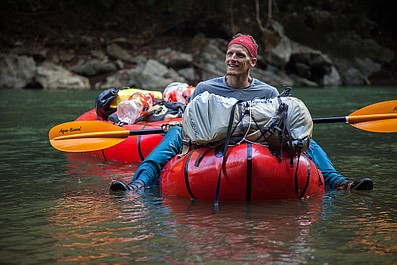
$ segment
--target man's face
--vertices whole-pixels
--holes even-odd
[[[228,47],[228,49],[226,53],[226,57],[225,61],[226,65],[226,74],[229,75],[236,75],[248,73],[249,69],[255,66],[256,62],[256,59],[251,57],[248,51],[244,46],[237,44],[232,44],[232,45]]]

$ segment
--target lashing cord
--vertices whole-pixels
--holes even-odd
[[[234,117],[234,114],[237,104],[242,101],[237,101],[233,106],[232,108],[228,126],[227,133],[222,154],[222,161],[220,170],[219,170],[217,183],[214,203],[215,207],[219,207],[219,199],[220,193],[221,179],[222,171],[226,161],[226,155],[231,137]]]

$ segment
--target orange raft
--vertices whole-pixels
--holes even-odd
[[[268,148],[257,144],[244,143],[236,146],[229,147],[226,156],[221,173],[222,161],[221,150],[206,148],[194,149],[182,157],[174,157],[163,170],[160,177],[160,185],[163,197],[172,196],[210,201],[227,201],[249,201],[294,199],[306,197],[324,192],[324,178],[313,162],[304,154],[293,157],[293,166],[291,166],[289,153],[285,151],[281,160],[271,154]]]
[[[123,141],[114,146],[104,149],[95,151],[87,152],[87,153],[95,156],[106,161],[109,160],[113,161],[126,162],[140,162],[144,160],[150,153],[161,141],[164,135],[165,134],[152,134],[148,135],[139,135],[129,136]],[[165,121],[151,122],[139,122],[135,124],[128,125],[124,125],[123,128],[130,130],[137,130],[154,129],[161,128],[161,125],[174,121],[182,121],[182,117],[169,120]],[[75,121],[98,121],[96,112],[95,108],[79,116]],[[108,122],[107,120],[102,122]]]

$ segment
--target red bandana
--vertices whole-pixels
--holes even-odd
[[[257,57],[257,48],[255,44],[250,37],[249,37],[245,35],[241,35],[234,39],[229,42],[228,47],[229,47],[233,44],[238,44],[242,45],[247,49],[253,59]]]

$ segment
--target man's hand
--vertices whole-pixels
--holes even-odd
[[[173,126],[182,126],[182,124],[180,122],[176,121],[175,122],[171,122],[166,124],[163,124],[161,127],[164,132],[168,132]]]

